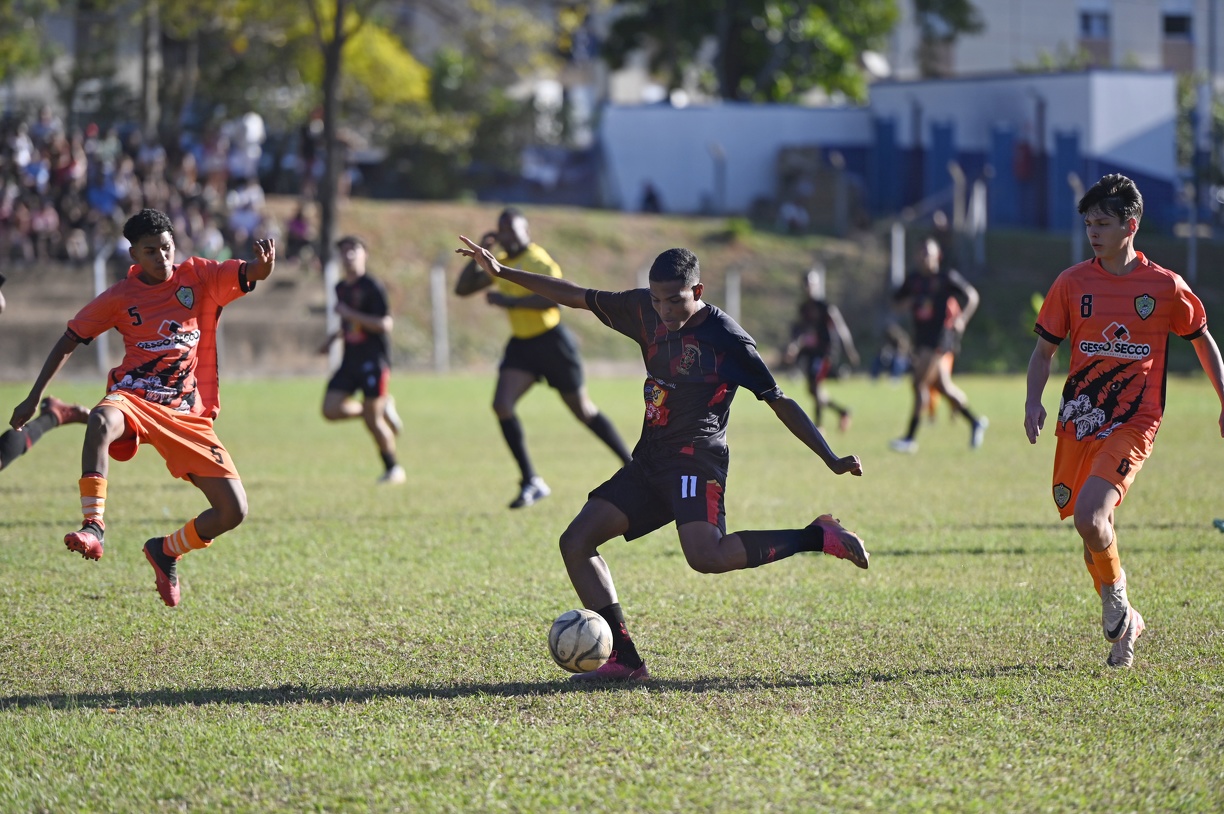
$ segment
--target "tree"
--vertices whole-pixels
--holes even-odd
[[[54,54],[47,46],[42,33],[44,29],[41,23],[44,16],[55,11],[59,4],[53,0],[11,0],[0,4],[0,84],[21,75],[34,72],[48,65]]]
[[[979,33],[986,27],[972,0],[913,0],[920,32],[920,41],[916,56],[919,69],[924,77],[942,76],[948,72],[948,55],[952,46],[959,37],[965,34]]]
[[[866,99],[866,77],[858,56],[865,50],[882,48],[898,17],[894,0],[691,0],[681,3],[670,0],[617,0],[619,15],[604,46],[604,53],[614,67],[621,67],[630,53],[643,48],[649,53],[651,68],[663,74],[672,89],[684,85],[686,75],[698,74],[697,83],[723,99],[792,102],[813,89],[842,93],[855,100]],[[710,68],[702,63],[708,43],[713,43],[715,52]]]

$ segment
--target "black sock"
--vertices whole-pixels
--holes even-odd
[[[819,402],[815,402],[814,417],[813,423],[818,427],[821,425],[823,416],[823,405]]]
[[[386,470],[390,470],[397,465],[397,459],[394,452],[388,452],[380,451],[380,456],[384,465]]]
[[[633,669],[640,667],[643,663],[627,630],[622,609],[619,603],[615,603],[596,612],[607,621],[612,633],[612,647],[616,655],[618,663]]]
[[[977,424],[977,417],[971,412],[967,404],[956,408],[971,424]]]
[[[827,406],[834,410],[839,416],[843,417],[849,414],[851,412],[849,410],[833,402],[827,402]]]
[[[511,418],[501,419],[499,423],[505,439],[520,469],[523,484],[529,481],[536,475],[526,450],[524,436],[520,423],[516,416]]]
[[[590,430],[611,449],[625,463],[629,463],[632,457],[619,434],[610,420],[601,413],[597,413],[590,421],[586,422]]]
[[[905,438],[907,440],[913,440],[916,434],[919,422],[919,414],[914,414],[911,418]]]
[[[747,568],[754,568],[780,560],[801,552],[823,551],[824,530],[813,525],[803,529],[756,531],[741,531],[735,532],[743,544],[747,555]]]
[[[32,447],[46,431],[59,426],[54,414],[47,412],[30,421],[20,430],[9,430],[0,435],[0,471],[6,467]]]

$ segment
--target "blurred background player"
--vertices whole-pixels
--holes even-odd
[[[1072,516],[1083,543],[1084,560],[1102,604],[1103,633],[1112,646],[1106,664],[1126,669],[1133,665],[1136,641],[1145,629],[1144,619],[1129,603],[1126,574],[1120,564],[1114,515],[1152,449],[1162,419],[1165,400],[1168,337],[1171,332],[1190,342],[1222,405],[1218,429],[1224,438],[1224,362],[1207,326],[1204,306],[1180,276],[1151,262],[1133,244],[1143,213],[1143,200],[1133,180],[1116,174],[1104,176],[1085,193],[1078,205],[1095,257],[1064,270],[1052,285],[1040,309],[1034,330],[1038,337],[1028,368],[1024,426],[1029,442],[1035,444],[1046,419],[1041,397],[1050,375],[1052,357],[1064,339],[1070,337],[1070,361],[1057,416],[1052,496],[1062,519]]]
[[[362,418],[375,443],[384,467],[379,483],[400,484],[406,482],[406,473],[397,460],[396,437],[403,428],[392,397],[388,391],[390,376],[390,335],[393,325],[384,286],[367,272],[367,250],[363,241],[355,236],[344,236],[336,243],[346,276],[335,285],[336,302],[335,311],[341,319],[341,328],[326,339],[319,352],[327,353],[334,341],[342,338],[344,343],[341,363],[328,382],[322,408],[324,419],[335,421]],[[363,401],[358,402],[353,396],[360,389]]]
[[[555,302],[503,278],[494,278],[473,261],[465,266],[454,290],[460,296],[468,296],[496,283],[496,290],[486,293],[488,303],[507,310],[512,332],[500,364],[493,406],[504,437],[520,469],[520,492],[508,507],[514,509],[529,506],[549,495],[551,490],[534,469],[526,447],[524,432],[514,409],[519,401],[540,378],[559,392],[568,409],[611,449],[624,465],[632,456],[611,421],[601,413],[586,391],[581,357],[574,337],[560,321],[560,311]],[[534,274],[562,278],[561,269],[541,246],[531,241],[526,217],[516,208],[506,208],[498,218],[497,231],[486,233],[479,244],[488,251],[499,245],[498,261]]]
[[[987,418],[976,416],[969,408],[966,395],[952,382],[948,367],[940,361],[959,346],[960,339],[979,302],[978,291],[955,270],[941,270],[939,245],[935,239],[928,237],[921,242],[916,253],[916,268],[907,275],[902,285],[894,294],[894,303],[899,307],[907,307],[913,319],[912,387],[914,400],[906,435],[891,442],[892,450],[912,454],[919,448],[915,438],[921,418],[928,408],[930,386],[934,386],[952,405],[955,410],[967,418],[971,427],[970,446],[975,449],[981,446],[988,423]],[[948,308],[951,298],[965,301],[960,308]]]
[[[605,325],[639,342],[646,369],[644,425],[632,461],[589,494],[587,502],[561,536],[560,547],[571,582],[584,606],[599,613],[611,626],[613,653],[605,664],[593,671],[572,676],[577,681],[643,681],[650,675],[630,636],[607,563],[597,549],[619,535],[631,541],[674,521],[687,563],[700,573],[722,573],[769,564],[802,552],[822,552],[868,569],[870,559],[861,539],[825,513],[802,529],[726,532],[725,491],[729,455],[725,434],[736,389],[743,387],[770,406],[779,420],[835,474],[863,474],[858,456],[837,457],[800,405],[783,394],[748,334],[724,312],[703,301],[698,258],[688,249],[670,249],[657,256],[649,272],[649,289],[609,292],[583,288],[568,281],[501,266],[488,250],[461,236],[467,248],[457,250],[480,264],[489,274],[507,278],[564,305],[592,311]]]
[[[826,406],[839,415],[838,429],[843,431],[849,428],[852,411],[830,400],[823,382],[831,374],[836,374],[840,354],[843,350],[851,364],[857,367],[860,359],[851,334],[839,309],[825,300],[824,268],[812,268],[803,277],[804,296],[799,307],[798,319],[792,327],[791,338],[784,355],[784,364],[799,366],[805,378],[809,392],[814,400],[813,421],[819,428],[822,424],[823,411]]]
[[[93,299],[70,320],[65,333],[52,348],[26,399],[15,408],[9,424],[18,431],[34,416],[48,384],[78,346],[113,328],[124,338],[124,356],[119,366],[108,372],[107,394],[90,413],[82,451],[82,474],[79,484],[83,522],[80,530],[64,535],[65,546],[91,560],[102,558],[109,459],[130,461],[142,443],[155,447],[172,475],[192,482],[207,498],[211,507],[167,537],[153,537],[144,544],[145,557],[154,568],[157,592],[168,607],[180,602],[177,562],[187,551],[208,548],[217,536],[238,526],[247,516],[247,498],[233,461],[215,433],[213,422],[220,410],[217,373],[217,320],[224,306],[251,291],[275,269],[275,244],[270,238],[255,242],[256,260],[216,262],[194,257],[176,265],[172,221],[161,211],[146,208],[126,221],[123,229],[133,263],[126,277]]]

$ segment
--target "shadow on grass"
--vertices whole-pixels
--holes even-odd
[[[1034,674],[1074,670],[1068,665],[1038,666],[1031,663],[995,667],[949,668],[890,672],[863,670],[844,673],[768,678],[732,677],[681,679],[654,678],[644,683],[626,684],[581,685],[566,681],[490,683],[443,685],[412,685],[397,687],[309,687],[297,685],[252,689],[217,688],[101,693],[0,696],[0,710],[37,708],[110,710],[152,707],[200,706],[219,704],[279,706],[283,705],[363,703],[373,700],[399,698],[414,700],[451,699],[487,696],[508,698],[566,694],[575,692],[642,691],[690,693],[767,691],[772,690],[885,684],[898,681],[934,679],[994,679],[1016,674]]]

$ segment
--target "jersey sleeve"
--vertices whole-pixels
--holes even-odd
[[[586,302],[589,309],[599,320],[612,329],[636,339],[640,337],[644,322],[642,314],[643,307],[651,307],[646,305],[642,290],[633,290],[618,292],[613,292],[590,289],[586,293]]]
[[[1203,304],[1187,285],[1182,278],[1176,277],[1175,302],[1170,324],[1172,331],[1182,338],[1189,340],[1196,339],[1204,333],[1207,327],[1205,310]]]
[[[67,324],[67,334],[82,344],[88,344],[95,338],[116,325],[116,319],[118,298],[108,289],[85,305]]]
[[[368,302],[362,304],[366,313],[372,316],[380,318],[387,316],[389,313],[389,306],[385,288],[380,281],[367,277],[370,282],[369,289],[369,297]]]
[[[191,261],[197,272],[199,279],[205,283],[211,296],[222,307],[254,289],[255,282],[246,280],[246,261],[233,259],[222,262],[193,257]]]
[[[753,393],[758,400],[769,402],[782,398],[783,394],[767,365],[761,357],[751,336],[728,317],[723,316],[724,325],[730,338],[723,364],[719,372],[722,378]]]
[[[1067,306],[1068,284],[1067,275],[1064,273],[1058,277],[1052,285],[1044,300],[1033,331],[1043,339],[1056,345],[1060,344],[1068,335],[1070,328],[1069,315]]]

